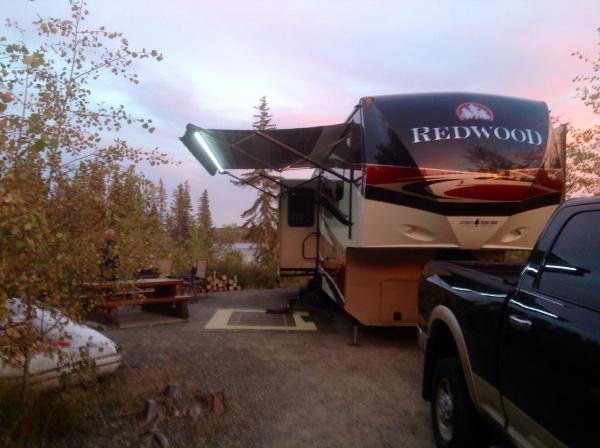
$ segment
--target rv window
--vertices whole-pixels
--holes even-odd
[[[289,192],[288,205],[288,225],[291,227],[312,227],[314,224],[315,195],[313,190],[309,188],[299,188]]]

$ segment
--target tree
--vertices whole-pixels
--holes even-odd
[[[590,129],[573,129],[569,134],[570,139],[566,149],[567,160],[566,191],[567,197],[587,196],[600,194],[600,125]]]
[[[137,59],[163,59],[159,52],[132,49],[124,35],[104,28],[90,29],[83,26],[88,13],[85,1],[69,0],[70,17],[38,18],[33,22],[33,29],[42,43],[31,49],[25,40],[28,31],[9,19],[6,23],[8,34],[24,36],[16,41],[0,35],[0,319],[5,329],[0,338],[0,361],[21,367],[23,372],[23,391],[27,384],[29,359],[36,350],[53,350],[34,329],[34,306],[39,306],[52,315],[58,309],[75,318],[81,317],[90,304],[82,299],[86,282],[97,280],[100,269],[98,247],[108,226],[113,224],[121,229],[120,243],[123,247],[136,249],[131,254],[124,252],[122,260],[129,270],[128,258],[138,257],[140,245],[134,242],[136,235],[133,231],[145,218],[144,181],[132,169],[141,159],[153,164],[165,162],[165,156],[155,150],[147,151],[132,147],[119,137],[109,142],[110,133],[129,125],[138,125],[150,132],[154,131],[151,120],[131,116],[123,105],[108,105],[94,101],[93,89],[103,75],[119,76],[134,84],[140,83],[131,63]],[[18,297],[26,308],[24,321],[14,321],[6,305],[9,297]],[[134,198],[132,205],[128,201],[130,193]]]
[[[167,230],[168,206],[168,202],[167,193],[163,183],[162,179],[159,179],[159,183],[156,200],[157,204],[157,211],[160,225],[163,230]]]
[[[174,243],[181,248],[185,248],[189,246],[193,226],[191,196],[187,181],[182,184],[178,184],[174,191],[171,206],[171,212],[172,222],[171,233]]]
[[[276,256],[278,211],[274,196],[279,192],[276,184],[265,177],[269,171],[262,169],[257,169],[246,173],[241,176],[247,184],[250,184],[260,189],[256,199],[251,207],[242,213],[244,220],[243,227],[246,231],[246,239],[255,245],[255,262],[262,264],[270,264],[274,262]],[[265,95],[260,100],[260,105],[253,107],[259,112],[252,116],[257,119],[253,123],[253,129],[263,131],[275,128]],[[247,186],[241,181],[232,181],[237,186]]]
[[[208,193],[205,188],[198,202],[197,217],[197,231],[198,237],[209,258],[215,257],[215,244],[214,226],[211,214]]]
[[[585,195],[600,194],[600,124],[596,124],[590,129],[572,129],[570,133],[570,141],[567,146],[567,171],[566,188],[568,197]],[[577,76],[574,80],[577,84],[578,96],[596,115],[600,115],[600,52],[593,58],[586,56],[579,52],[576,52],[572,55],[587,63],[592,69],[592,74]],[[597,29],[600,35],[600,28]]]

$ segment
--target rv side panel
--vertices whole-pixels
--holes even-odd
[[[402,250],[349,248],[347,252],[345,271],[345,309],[364,325],[377,326],[403,326],[416,325],[418,321],[418,311],[417,290],[423,266],[426,262],[435,258],[435,250],[416,250],[406,249]]]

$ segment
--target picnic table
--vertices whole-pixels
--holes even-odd
[[[93,308],[90,318],[118,326],[119,322],[118,307],[140,305],[143,311],[179,317],[183,319],[189,318],[188,304],[192,297],[182,294],[183,280],[168,278],[144,278],[128,281],[109,281],[93,283],[89,285],[94,291],[102,297],[102,301]]]

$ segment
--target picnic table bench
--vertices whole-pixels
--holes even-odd
[[[130,281],[111,281],[95,283],[89,285],[102,296],[103,301],[95,306],[89,318],[119,326],[118,307],[140,305],[143,311],[174,316],[184,319],[189,319],[188,304],[192,297],[188,295],[181,294],[183,282],[181,279],[161,278],[146,278]]]

